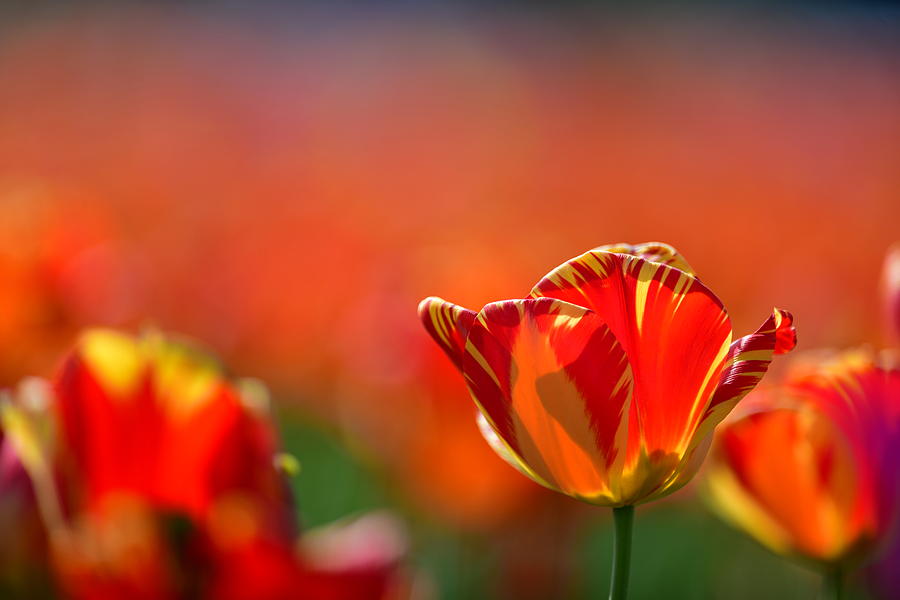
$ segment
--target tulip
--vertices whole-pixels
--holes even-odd
[[[878,551],[892,529],[898,505],[898,476],[894,460],[900,447],[900,370],[887,355],[877,356],[868,351],[854,351],[824,359],[811,358],[807,364],[795,367],[782,384],[769,393],[757,392],[753,398],[753,412],[720,428],[719,438],[711,457],[705,486],[714,509],[725,519],[777,553],[810,561],[825,569],[827,597],[840,597],[844,574]]]
[[[713,429],[763,376],[774,354],[791,350],[796,342],[790,313],[776,309],[756,332],[732,342],[731,322],[720,300],[699,280],[683,257],[665,243],[623,244],[599,247],[560,265],[537,283],[527,298],[490,303],[476,313],[433,296],[422,301],[418,311],[426,329],[462,373],[477,407],[484,436],[501,457],[537,483],[586,502],[615,508],[617,538],[611,598],[626,597],[632,506],[665,496],[683,486],[696,472],[708,448]]]
[[[137,338],[110,330],[92,330],[85,333],[38,404],[22,393],[3,399],[0,412],[6,430],[33,482],[50,542],[54,569],[62,592],[68,598],[83,600],[125,597],[152,600],[174,600],[184,598],[277,599],[301,596],[310,600],[348,598],[342,571],[323,577],[298,548],[293,502],[282,472],[290,461],[278,454],[275,430],[268,417],[268,398],[264,386],[255,380],[231,380],[213,358],[189,345],[152,332]],[[382,577],[353,598],[380,598],[397,565],[395,551],[371,571]]]

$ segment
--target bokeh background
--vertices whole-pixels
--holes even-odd
[[[158,327],[202,340],[238,374],[262,377],[273,390],[286,447],[303,465],[295,483],[302,521],[311,526],[371,508],[389,508],[403,517],[413,541],[410,562],[422,598],[586,598],[606,595],[612,536],[608,512],[555,496],[522,477],[494,456],[479,436],[464,385],[415,319],[417,300],[432,293],[476,309],[490,300],[518,297],[553,266],[598,244],[658,240],[676,245],[727,306],[739,335],[754,330],[775,304],[795,312],[803,349],[884,342],[877,286],[883,253],[900,231],[900,11],[882,4],[681,6],[646,4],[623,11],[580,4],[368,3],[133,3],[41,4],[7,3],[0,15],[0,385],[11,385],[25,375],[49,375],[82,326]],[[664,503],[638,508],[632,598],[814,598],[816,576],[776,558],[710,517],[689,487]]]

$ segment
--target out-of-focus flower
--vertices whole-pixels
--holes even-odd
[[[11,392],[3,390],[0,394],[0,421],[4,425],[0,430],[0,596],[19,597],[43,597],[51,592],[47,586],[47,562],[46,543],[40,513],[33,488],[17,447],[18,435],[6,435],[5,428],[17,425],[8,419],[11,414],[7,408],[11,401]],[[44,398],[45,383],[36,379],[28,379],[21,383],[15,394],[31,400],[30,412],[39,411]],[[29,425],[21,422],[20,427]]]
[[[92,330],[85,333],[55,379],[54,393],[45,390],[43,406],[31,406],[24,394],[3,401],[3,423],[32,478],[51,543],[52,558],[60,589],[68,598],[85,599],[120,597],[155,599],[202,598],[383,598],[385,585],[369,586],[357,596],[340,595],[342,572],[333,577],[334,585],[319,582],[321,575],[298,548],[293,502],[281,472],[275,432],[268,418],[268,397],[263,385],[253,380],[230,380],[215,360],[189,345],[152,333],[136,338],[110,330]],[[379,572],[387,582],[397,567],[398,554],[388,547]]]
[[[900,370],[889,355],[877,356],[868,351],[853,351],[823,359],[812,358],[804,364],[797,365],[778,388],[754,395],[753,412],[720,428],[719,439],[712,454],[706,480],[709,497],[717,513],[774,551],[831,565],[851,563],[867,557],[885,540],[894,523],[898,505],[898,476],[895,460],[900,447]]]
[[[290,553],[277,545],[256,543],[239,546],[218,556],[206,597],[217,600],[282,599],[315,600],[396,600],[412,598],[409,588],[412,580],[401,569],[400,563],[407,549],[406,535],[401,524],[388,514],[372,513],[305,532],[294,552]]]
[[[246,497],[267,504],[264,514],[272,516],[263,528],[276,537],[293,537],[291,504],[273,460],[277,453],[276,435],[267,419],[267,399],[263,386],[251,380],[231,382],[214,359],[186,344],[175,342],[155,332],[136,338],[109,330],[92,330],[83,336],[75,353],[65,362],[56,380],[57,408],[60,420],[61,444],[65,449],[58,457],[70,483],[67,493],[78,498],[87,512],[102,513],[107,504],[123,496],[139,497],[155,508],[178,512],[196,519],[206,518],[223,499]]]
[[[658,243],[599,247],[561,265],[538,282],[527,299],[489,303],[477,313],[434,297],[420,303],[419,314],[426,328],[462,373],[480,411],[483,433],[496,452],[537,483],[589,502],[609,506],[627,506],[657,498],[677,490],[694,475],[708,447],[713,429],[763,376],[774,354],[788,351],[796,344],[790,313],[776,309],[757,331],[732,343],[731,321],[718,298],[701,283],[685,260],[669,245]]]
[[[885,317],[885,325],[887,329],[887,336],[895,345],[900,346],[900,243],[895,243],[888,251],[885,260],[882,278],[882,283]]]

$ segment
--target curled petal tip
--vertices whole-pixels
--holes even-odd
[[[784,354],[794,349],[797,343],[797,335],[796,328],[793,324],[793,317],[791,313],[776,307],[773,312],[776,329],[776,342],[774,350],[774,354]]]
[[[463,351],[468,333],[475,319],[477,313],[437,297],[431,296],[422,300],[418,307],[418,315],[426,330],[459,369],[461,365]]]
[[[444,302],[444,300],[438,297],[434,296],[430,296],[421,300],[418,305],[417,309],[417,313],[422,320],[427,314],[429,306],[433,303],[437,303]]]

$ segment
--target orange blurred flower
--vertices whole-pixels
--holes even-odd
[[[155,599],[199,598],[287,598],[299,595],[313,599],[385,597],[400,556],[395,547],[388,547],[361,572],[366,586],[353,588],[347,583],[361,577],[358,569],[330,570],[317,567],[309,554],[298,549],[293,503],[282,470],[285,463],[277,453],[276,433],[268,418],[268,398],[264,386],[255,380],[229,380],[215,360],[186,344],[152,333],[136,338],[110,330],[91,330],[84,334],[56,378],[53,388],[30,386],[2,403],[3,424],[33,481],[38,502],[49,535],[58,583],[66,597],[89,599],[120,597]]]
[[[791,314],[777,309],[756,332],[732,343],[731,322],[720,301],[699,281],[686,261],[671,247],[657,242],[633,246],[622,244],[597,248],[561,265],[538,282],[527,299],[493,302],[477,313],[434,297],[420,303],[419,313],[428,331],[462,372],[476,404],[485,437],[497,453],[537,483],[583,500],[606,506],[626,506],[658,498],[677,490],[694,475],[707,449],[713,428],[763,376],[774,354],[789,351],[795,343]]]
[[[809,364],[798,366],[775,391],[755,394],[752,413],[722,427],[710,463],[706,484],[712,504],[720,515],[776,552],[830,564],[844,563],[866,557],[885,539],[894,521],[897,506],[898,478],[894,461],[900,448],[900,369],[887,355],[877,356],[868,351],[854,351],[824,360],[810,359]]]

